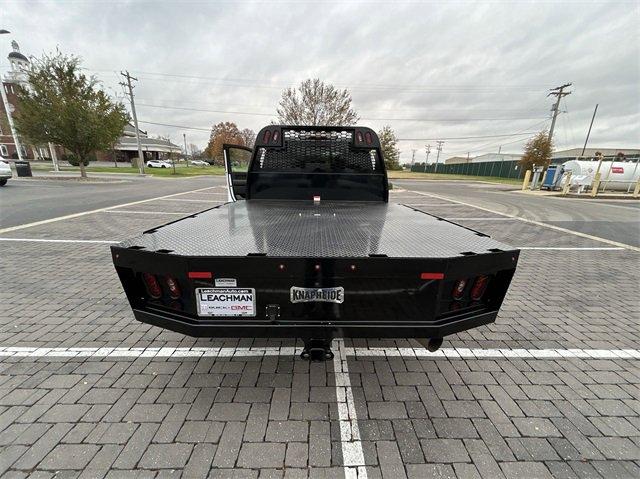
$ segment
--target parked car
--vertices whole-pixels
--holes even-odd
[[[0,186],[6,185],[8,179],[12,178],[12,171],[10,167],[8,159],[0,156]]]
[[[146,162],[146,166],[150,168],[170,168],[173,166],[171,162],[160,160],[150,160]]]
[[[197,166],[209,166],[209,163],[205,162],[207,161],[199,160],[191,160],[188,162],[192,165]]]

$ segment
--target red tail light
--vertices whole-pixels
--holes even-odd
[[[363,136],[362,132],[358,130],[357,132],[356,130],[356,140],[358,143],[362,143],[363,141]]]
[[[155,299],[159,299],[162,295],[162,290],[160,285],[155,275],[148,273],[143,273],[142,277],[146,288],[147,292],[151,298]]]
[[[266,130],[263,135],[263,143],[268,143],[271,137],[271,133],[270,130]]]
[[[485,292],[487,288],[489,281],[489,276],[483,275],[477,277],[472,287],[470,296],[473,301],[477,301],[481,299]]]
[[[279,131],[278,130],[274,130],[272,140],[275,143],[278,139],[279,135]]]
[[[454,283],[454,287],[452,292],[452,296],[454,300],[460,300],[464,296],[464,292],[467,284],[467,279],[459,279]]]
[[[366,145],[367,144],[372,144],[372,136],[370,132],[366,132],[364,136],[365,136]]]
[[[169,295],[171,299],[177,299],[181,297],[181,292],[178,281],[174,278],[170,276],[165,276],[165,283],[168,289]]]

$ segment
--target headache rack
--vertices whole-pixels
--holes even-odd
[[[318,196],[322,199],[349,201],[388,201],[388,187],[384,161],[377,136],[371,129],[356,127],[330,127],[268,126],[258,132],[253,158],[247,174],[247,199],[311,199]]]

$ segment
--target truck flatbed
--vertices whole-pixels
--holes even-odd
[[[151,230],[120,244],[122,248],[134,247],[148,251],[184,256],[235,257],[253,256],[310,258],[363,258],[372,256],[395,258],[449,258],[514,249],[483,234],[401,204],[387,203],[322,201],[318,204],[308,201],[274,201],[265,200],[253,202],[242,201],[225,204]]]
[[[359,127],[310,127],[270,125],[258,133],[254,150],[225,144],[224,157],[230,202],[150,230],[112,247],[113,261],[137,320],[189,335],[211,337],[297,337],[305,340],[305,354],[312,357],[329,358],[328,348],[332,337],[381,337],[426,340],[431,350],[438,349],[444,336],[494,322],[515,271],[519,251],[486,235],[404,205],[389,203],[389,188],[379,140],[371,129]],[[250,159],[242,159],[242,153],[250,152]],[[246,171],[233,170],[244,163]]]

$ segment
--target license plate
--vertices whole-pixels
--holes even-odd
[[[256,317],[256,300],[255,289],[251,288],[196,288],[197,311],[199,316],[241,317]]]
[[[344,287],[318,288],[310,288],[294,287],[296,286],[290,288],[290,301],[293,303],[318,302],[326,302],[342,304],[344,300]]]

